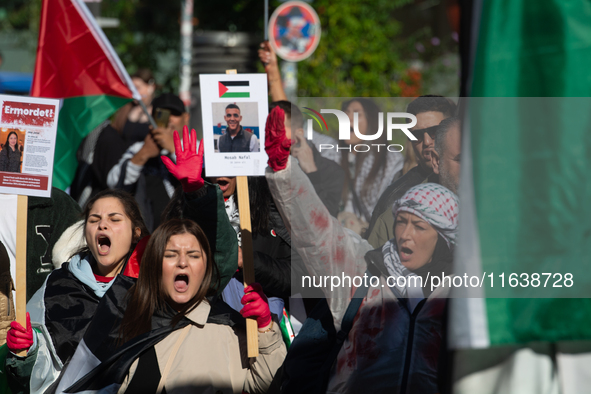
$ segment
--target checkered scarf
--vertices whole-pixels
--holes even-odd
[[[345,210],[352,212],[362,218],[368,223],[371,219],[371,215],[379,198],[385,190],[392,182],[394,178],[402,169],[404,160],[401,153],[388,152],[386,155],[387,159],[384,167],[380,168],[376,177],[371,185],[366,186],[365,182],[370,172],[375,160],[375,155],[367,153],[358,153],[357,155],[349,154],[349,164],[353,179],[354,185],[354,189],[359,199],[365,210],[370,216],[366,218],[363,212],[359,212],[354,208],[353,197],[351,193],[348,194],[348,200],[345,204]],[[355,178],[355,160],[364,159],[359,172]],[[367,193],[363,192],[367,189]]]
[[[455,194],[446,188],[438,184],[432,183],[424,183],[416,186],[408,190],[403,197],[395,202],[392,209],[394,217],[401,211],[410,213],[416,215],[430,224],[446,242],[451,250],[455,244],[456,240],[459,207],[458,198]],[[398,252],[395,237],[384,244],[382,251],[385,265],[390,275],[394,277],[404,276],[408,278],[417,275],[403,266],[400,260]],[[402,296],[406,296],[407,292],[407,288],[396,285],[396,287]]]

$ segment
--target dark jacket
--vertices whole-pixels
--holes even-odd
[[[269,223],[266,233],[253,233],[253,242],[255,277],[257,282],[261,284],[267,295],[287,299],[292,293],[296,293],[301,282],[300,277],[307,274],[299,255],[291,250],[291,238],[279,213],[273,201],[270,202]],[[317,171],[307,175],[317,194],[331,214],[336,217],[338,211],[344,180],[344,171],[338,164],[321,156],[313,144],[307,141],[313,153]],[[322,292],[317,289],[306,289],[307,297],[313,295],[317,298],[323,298]],[[235,277],[240,281],[244,280],[241,271]]]
[[[235,137],[231,138],[230,134],[228,131],[218,139],[218,148],[220,152],[250,152],[250,141],[253,135],[253,134],[249,132],[244,130],[242,126],[240,126],[240,129]]]
[[[109,172],[118,162],[129,146],[130,145],[112,126],[108,120],[96,127],[83,141],[77,151],[78,167],[70,189],[70,195],[83,206],[85,202],[99,192],[108,188],[107,179]]]
[[[28,202],[27,231],[27,302],[42,285],[49,274],[54,268],[52,261],[52,252],[56,243],[64,231],[80,219],[81,209],[73,199],[63,191],[53,187],[51,198],[29,197]]]
[[[14,152],[7,144],[0,152],[0,171],[20,173],[20,169],[21,159],[22,154],[17,146]]]
[[[170,175],[167,169],[159,156],[147,161],[143,168],[140,176],[135,183],[128,185],[124,185],[125,178],[128,164],[130,160],[126,160],[121,167],[119,182],[116,188],[125,190],[133,194],[140,208],[145,223],[149,231],[152,232],[157,228],[161,221],[161,215],[171,200],[166,190],[163,180],[167,178],[174,187],[181,185],[177,179]]]
[[[89,286],[88,278],[83,279],[84,271],[78,267],[89,267],[92,256],[88,254],[82,262],[78,255],[71,261],[52,273],[33,299],[26,307],[31,313],[32,326],[40,329],[42,335],[37,335],[39,347],[49,348],[50,352],[30,352],[25,358],[9,355],[5,361],[9,376],[9,382],[14,392],[28,392],[30,382],[33,385],[43,382],[46,387],[56,380],[63,366],[73,355],[80,341],[94,318],[95,312],[104,298],[97,285],[93,288]],[[235,234],[226,215],[221,191],[215,187],[207,186],[196,192],[182,196],[179,200],[184,216],[199,224],[207,236],[220,276],[220,283],[223,288],[228,282],[237,268],[238,249]],[[39,354],[47,362],[43,363],[37,362]],[[113,299],[114,295],[106,291],[107,296]],[[79,263],[73,263],[76,258]]]

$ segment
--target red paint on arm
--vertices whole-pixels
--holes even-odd
[[[317,228],[321,230],[325,230],[328,228],[329,222],[329,218],[327,214],[327,212],[321,211],[319,212],[315,210],[313,210],[310,214],[310,216],[311,224]]]

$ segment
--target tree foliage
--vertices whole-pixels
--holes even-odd
[[[407,0],[342,0],[337,2],[329,0],[315,0],[313,5],[319,15],[322,28],[322,38],[314,54],[308,59],[298,64],[298,76],[299,96],[350,97],[360,96],[367,97],[380,97],[399,96],[402,91],[400,81],[405,80],[407,67],[400,52],[405,44],[400,42],[401,23],[396,20],[393,15],[396,10],[411,1]]]
[[[384,97],[406,95],[416,87],[416,76],[408,71],[408,44],[402,34],[402,23],[395,18],[395,13],[413,0],[314,0],[312,5],[319,14],[322,27],[322,39],[314,54],[308,59],[298,63],[298,96],[337,96],[341,97],[362,96]],[[142,67],[150,68],[159,75],[158,82],[168,90],[178,85],[178,71],[181,0],[164,1],[158,0],[102,0],[100,16],[120,19],[120,27],[105,29],[105,33],[130,73]],[[263,34],[263,0],[217,0],[213,1],[194,1],[195,29],[245,32]],[[5,10],[3,19],[0,14],[1,29],[29,29],[36,37],[41,0],[4,0],[0,8]],[[168,70],[162,70],[162,57],[168,55]],[[282,3],[273,0],[270,12]]]
[[[131,74],[139,68],[148,68],[160,76],[156,81],[168,90],[178,85],[178,65],[180,41],[180,21],[181,1],[141,0],[103,0],[101,7],[101,16],[120,19],[120,27],[104,29],[105,33],[124,64]],[[167,54],[172,58],[175,66],[170,70],[160,70],[159,57]]]

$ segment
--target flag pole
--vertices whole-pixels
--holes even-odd
[[[149,112],[146,106],[142,100],[138,100],[139,103],[142,109],[147,116],[151,125],[154,129],[158,128],[157,123],[156,125],[155,121]]]
[[[269,18],[268,14],[269,8],[269,4],[268,0],[264,0],[264,40],[267,41],[268,41],[268,22]]]
[[[239,218],[240,222],[243,263],[243,278],[245,287],[255,282],[254,261],[252,239],[251,220],[249,196],[248,185],[248,176],[237,176],[237,191]],[[258,328],[256,320],[252,318],[246,318],[247,347],[247,357],[254,358],[259,355],[258,348]],[[226,70],[226,74],[237,74],[237,70]]]
[[[17,218],[16,241],[16,281],[16,321],[28,330],[26,318],[26,303],[27,277],[26,273],[27,247],[27,227],[28,205],[28,196],[24,195],[17,195]],[[17,353],[18,356],[25,357],[27,353],[27,350],[22,350]],[[10,299],[8,293],[6,298]]]

